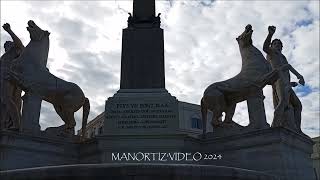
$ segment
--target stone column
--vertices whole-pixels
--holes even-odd
[[[164,89],[165,87],[164,55],[164,40],[163,31],[160,27],[160,16],[155,17],[155,0],[133,0],[133,17],[129,16],[128,21],[128,28],[123,29],[122,41],[121,64],[121,68],[120,89]]]
[[[24,132],[33,133],[31,134],[36,134],[40,133],[40,129],[39,120],[40,116],[41,104],[42,100],[41,97],[35,94],[29,93],[27,93],[22,97],[23,101],[22,117],[21,124],[21,130]]]
[[[121,74],[120,89],[144,89],[165,88],[164,54],[163,31],[161,28],[134,28],[130,29],[128,28],[123,30],[122,50],[121,65]]]
[[[248,98],[247,102],[249,117],[249,126],[254,128],[261,129],[265,128],[270,127],[268,123],[266,122],[266,118],[264,104],[264,100],[265,96],[263,94],[263,90],[259,91],[254,95]]]
[[[133,16],[136,18],[151,18],[155,16],[155,0],[134,0],[133,3]]]

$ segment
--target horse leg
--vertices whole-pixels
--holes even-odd
[[[62,120],[66,123],[65,121],[66,117],[65,119],[61,106],[57,105],[53,105],[55,110]]]
[[[222,111],[220,111],[216,109],[214,111],[213,109],[213,114],[211,123],[213,127],[221,126],[222,122]]]
[[[64,124],[64,129],[66,132],[71,130],[74,129],[74,128],[76,124],[74,117],[74,113],[66,108],[64,109],[59,105],[54,105],[54,107],[58,115],[61,117],[62,121],[64,121],[65,125]]]
[[[228,106],[226,111],[225,118],[224,122],[227,123],[231,123],[232,121],[233,116],[235,111],[236,105],[237,104],[232,104]]]
[[[15,130],[19,130],[21,117],[20,113],[18,109],[12,99],[9,99],[7,102],[8,107],[7,105],[8,109],[7,107],[8,112],[6,113],[8,113],[8,117],[11,121],[11,127],[8,127],[8,129]]]
[[[70,134],[74,134],[74,127],[76,126],[76,122],[74,118],[74,112],[70,111],[68,108],[64,107],[64,109],[59,105],[54,105],[54,109],[55,109],[57,113],[65,124],[61,126],[63,129],[64,133]],[[68,132],[71,131],[70,133]]]
[[[74,135],[74,127],[76,126],[76,122],[74,116],[74,112],[69,110],[69,111],[64,112],[66,113],[67,120],[65,128],[66,132],[70,133],[69,132],[73,135]]]

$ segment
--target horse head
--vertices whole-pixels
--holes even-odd
[[[249,46],[252,45],[252,34],[253,32],[252,27],[249,23],[245,28],[244,32],[239,36],[235,39],[237,40],[240,47],[240,48],[244,48]]]
[[[38,25],[36,25],[34,21],[30,20],[29,19],[27,29],[30,35],[30,39],[31,39],[29,43],[25,49],[24,52],[20,58],[24,64],[23,66],[35,66],[30,69],[38,69],[40,68],[45,69],[46,67],[49,49],[49,37],[50,33],[46,30],[42,30]],[[33,62],[34,64],[29,64]],[[25,63],[23,62],[26,61]]]
[[[28,23],[27,31],[28,30],[30,34],[30,37],[31,41],[40,41],[44,38],[48,37],[51,34],[47,31],[43,30],[38,26],[33,22],[35,21],[29,20]]]

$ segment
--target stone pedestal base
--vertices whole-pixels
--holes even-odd
[[[120,89],[114,96],[109,98],[106,102],[105,111],[104,134],[109,135],[145,135],[152,134],[156,135],[163,134],[172,134],[179,129],[179,123],[178,100],[169,94],[167,90],[163,89]]]
[[[171,165],[167,164],[163,165],[155,164],[79,164],[75,165],[61,166],[51,167],[47,167],[0,172],[1,180],[9,180],[13,179],[18,180],[37,180],[41,179],[68,180],[72,179],[77,180],[97,179],[124,180],[183,180],[211,180],[215,179],[222,180],[279,180],[276,177],[259,172],[236,168],[214,166],[192,165]]]
[[[43,166],[54,165],[73,164],[78,163],[79,158],[78,153],[78,146],[74,140],[70,140],[66,138],[55,138],[47,137],[45,133],[41,132],[39,136],[32,135],[28,133],[22,133],[10,131],[0,131],[0,171],[3,170],[25,168],[38,167]]]
[[[150,135],[146,136],[140,135],[113,135],[100,136],[93,140],[81,146],[80,157],[82,163],[93,163],[97,162],[104,163],[148,163],[171,164],[198,164],[215,165],[248,169],[262,172],[279,177],[285,180],[296,180],[315,179],[315,175],[313,171],[311,157],[313,141],[310,138],[296,133],[288,129],[280,128],[269,128],[267,129],[250,131],[235,135],[228,135],[221,137],[208,136],[207,139],[200,139],[184,135],[172,134],[174,135]],[[170,156],[175,156],[171,160]],[[161,159],[162,154],[164,158]],[[154,154],[155,160],[153,158]]]
[[[91,141],[81,145],[80,151],[81,163],[94,163],[98,162],[105,163],[150,163],[181,164],[185,163],[192,164],[199,164],[202,162],[194,159],[193,161],[191,155],[187,161],[185,155],[181,154],[178,160],[179,153],[190,153],[201,152],[201,149],[199,140],[184,134],[165,134],[161,135],[112,135],[98,136],[95,141]]]
[[[239,175],[235,168],[246,169],[264,173],[269,175],[278,177],[282,180],[312,180],[316,178],[312,166],[312,161],[311,157],[313,141],[308,137],[296,133],[288,129],[280,128],[270,128],[267,129],[252,131],[241,134],[222,137],[209,137],[206,139],[201,139],[182,134],[142,135],[108,135],[100,136],[82,143],[60,139],[42,137],[38,137],[6,131],[0,131],[0,169],[3,170],[54,165],[59,165],[83,163],[83,164],[108,163],[116,164],[123,163],[131,163],[166,164],[158,168],[164,168],[170,171],[171,164],[187,164],[194,168],[181,170],[182,175],[178,173],[177,178],[184,179],[188,179],[183,174],[193,172],[187,176],[194,174],[197,178],[206,179],[205,176],[199,176],[197,169],[204,167],[199,165],[232,167],[232,172],[226,171],[221,171],[220,175],[211,177],[210,173],[214,173],[215,170],[210,171],[202,171],[207,173],[208,177],[223,178],[227,179]],[[253,176],[249,176],[251,171],[242,171],[247,173],[244,179],[259,179],[259,177]],[[151,171],[155,173],[145,177],[145,179],[152,177],[157,178],[157,171]],[[72,172],[76,172],[81,174],[82,170],[75,168]],[[136,153],[136,159],[132,160]],[[51,177],[55,177],[55,172]],[[121,176],[116,178],[125,178]],[[71,174],[73,178],[74,173]]]
[[[270,128],[261,130],[252,131],[241,134],[216,138],[213,136],[205,140],[204,140],[202,148],[205,152],[209,153],[211,152],[224,155],[220,161],[206,161],[205,164],[211,164],[236,167],[260,171],[270,174],[276,175],[287,180],[297,180],[316,179],[313,170],[311,158],[313,142],[309,137],[296,133],[291,130],[283,128]]]

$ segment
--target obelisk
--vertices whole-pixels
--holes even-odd
[[[160,17],[155,15],[155,0],[133,0],[133,16],[128,17],[128,27],[123,30],[122,45],[121,68],[121,72],[120,89],[165,89],[164,59],[164,48],[163,31],[160,27]]]
[[[105,109],[104,135],[147,135],[172,134],[178,132],[179,124],[178,100],[168,92],[165,88],[164,59],[164,46],[163,31],[160,27],[160,16],[155,16],[155,0],[133,0],[133,14],[129,13],[128,23],[128,27],[123,29],[122,44],[121,69],[121,77],[120,88],[114,96],[107,99]]]
[[[137,18],[153,18],[155,15],[155,0],[134,0],[133,3],[133,16]]]

